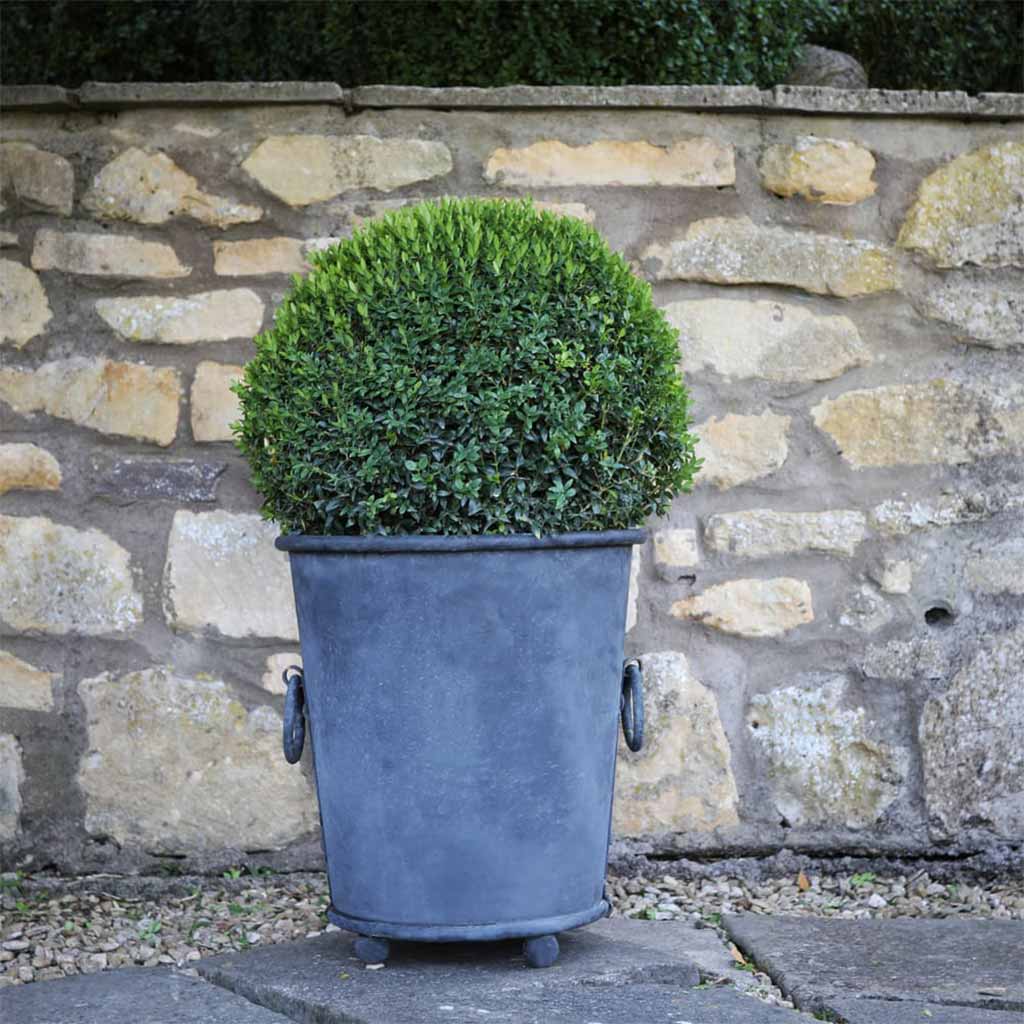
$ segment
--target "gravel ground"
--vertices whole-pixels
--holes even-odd
[[[226,877],[146,878],[101,875],[78,879],[11,874],[0,876],[0,985],[25,983],[133,965],[167,965],[185,969],[204,956],[314,936],[335,927],[326,923],[327,885],[323,874],[249,875],[230,871]],[[940,885],[923,872],[913,876],[877,877],[869,873],[841,876],[803,875],[751,883],[729,877],[682,882],[667,876],[660,879],[608,879],[615,913],[655,920],[686,919],[699,926],[715,928],[729,945],[720,925],[721,915],[738,911],[843,917],[958,916],[1024,919],[1024,880]],[[734,952],[742,987],[771,1001],[787,1005],[770,981]]]

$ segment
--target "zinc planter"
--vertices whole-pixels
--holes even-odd
[[[534,536],[284,536],[276,544],[290,556],[304,667],[286,672],[285,753],[297,761],[308,720],[331,895],[330,921],[359,935],[356,954],[368,961],[386,960],[391,939],[439,942],[523,938],[529,963],[546,967],[558,955],[557,932],[591,922],[609,913],[604,890],[620,712],[631,747],[643,740],[639,668],[622,664],[631,545],[644,539],[640,530]]]

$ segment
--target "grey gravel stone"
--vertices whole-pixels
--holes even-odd
[[[161,499],[191,502],[211,502],[216,500],[217,481],[228,465],[223,462],[203,462],[185,459],[166,459],[140,456],[124,458],[95,457],[92,461],[94,494],[118,500]]]
[[[875,999],[1024,1011],[1024,974],[1021,970],[1021,952],[1024,947],[1024,922],[995,920],[830,920],[747,915],[726,917],[722,923],[737,946],[772,978],[799,1008],[822,1010],[838,999],[869,995]]]
[[[119,971],[98,973],[85,977],[59,979],[45,984],[34,984],[0,989],[0,1021],[21,1024],[201,1024],[288,1024],[287,1018],[246,1001],[241,997],[196,978],[165,970],[145,969],[128,969]]]
[[[847,1024],[903,1024],[903,1020],[910,1024],[1021,1024],[1022,1017],[1016,1013],[956,1006],[945,1006],[932,1003],[894,1004],[887,1000],[843,998],[829,1002],[828,1009]]]

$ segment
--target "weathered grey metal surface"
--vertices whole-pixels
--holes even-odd
[[[641,530],[544,538],[280,538],[277,546],[290,552],[304,664],[306,698],[335,923],[370,935],[433,941],[538,936],[596,920],[608,909],[603,899],[618,726],[630,547],[644,538]]]

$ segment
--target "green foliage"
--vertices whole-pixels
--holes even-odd
[[[547,533],[634,527],[653,512],[664,512],[674,494],[688,487],[698,466],[688,426],[687,396],[677,370],[677,338],[642,283],[592,228],[574,219],[538,212],[529,201],[459,199],[408,207],[371,222],[352,238],[314,256],[315,270],[295,283],[277,311],[274,328],[257,338],[257,353],[238,388],[243,416],[235,431],[265,502],[263,511],[286,531],[310,534],[444,534]]]
[[[544,0],[329,0],[317,3],[233,0],[40,0],[8,0],[0,5],[3,82],[78,85],[85,81],[334,80],[345,86],[378,83],[436,86],[499,86],[509,84],[774,84],[783,80],[799,45],[809,41],[850,51],[866,64],[876,87],[986,90],[1022,88],[1022,0]]]

